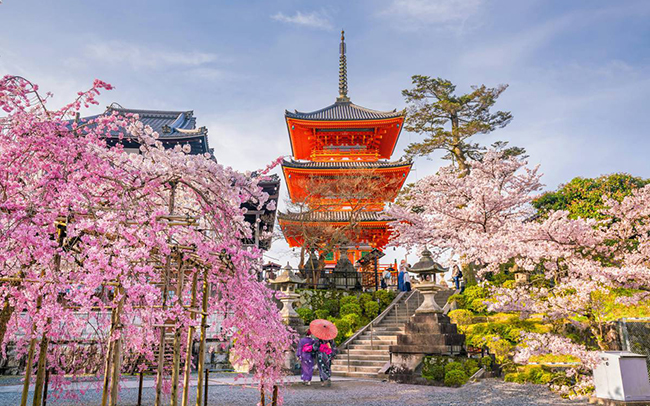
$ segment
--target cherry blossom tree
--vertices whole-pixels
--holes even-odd
[[[156,356],[168,325],[180,333],[176,339],[187,340],[186,334],[201,333],[200,317],[190,309],[205,301],[209,313],[223,317],[220,339],[233,339],[233,353],[254,365],[255,377],[264,391],[281,382],[283,357],[294,337],[281,320],[270,290],[256,280],[261,252],[244,246],[241,240],[252,237],[250,228],[244,220],[243,202],[257,201],[262,208],[268,198],[257,185],[273,165],[261,171],[254,177],[219,165],[210,155],[189,155],[186,147],[166,150],[157,139],[157,134],[137,120],[138,116],[101,115],[85,121],[74,120],[82,109],[97,104],[96,95],[113,87],[98,80],[72,103],[53,111],[46,108],[50,95],[41,96],[37,86],[22,78],[7,76],[0,81],[0,107],[5,113],[0,122],[0,320],[3,350],[11,343],[19,355],[35,359],[45,354],[48,367],[54,370],[53,385],[64,389],[63,373],[83,373],[86,362],[78,356],[76,363],[62,357],[56,349],[63,346],[80,355],[84,350],[84,339],[104,340],[103,348],[113,352],[119,342],[126,359],[134,360],[138,369],[157,364]],[[140,154],[128,154],[121,146],[107,147],[105,140],[108,134],[134,138],[142,145]],[[163,375],[157,378],[161,385],[172,369],[167,365]],[[44,373],[45,365],[38,364],[37,378]],[[195,289],[199,280],[208,288]]]
[[[536,217],[530,203],[541,188],[539,170],[527,168],[525,162],[489,151],[483,161],[471,163],[469,175],[462,177],[451,167],[442,168],[437,174],[421,179],[389,212],[397,220],[391,224],[396,233],[393,244],[410,246],[425,245],[460,256],[464,262],[480,266],[479,277],[507,270],[527,274],[530,282],[492,287],[488,310],[516,312],[523,317],[539,313],[548,321],[561,325],[568,322],[580,329],[586,330],[591,339],[581,345],[565,345],[568,339],[557,335],[563,332],[560,327],[547,336],[525,337],[517,359],[524,361],[532,354],[547,353],[572,354],[589,366],[595,349],[608,350],[612,344],[611,330],[607,328],[604,300],[611,293],[624,289],[630,294],[619,297],[620,303],[631,303],[647,298],[650,284],[650,186],[641,187],[620,201],[604,197],[605,206],[598,219],[570,218],[568,211],[550,211],[543,217]],[[536,345],[539,340],[558,345]],[[584,386],[585,381],[579,378],[577,386]]]

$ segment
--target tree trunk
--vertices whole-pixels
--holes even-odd
[[[4,337],[6,332],[6,328],[12,316],[14,311],[14,307],[10,305],[9,301],[5,300],[4,306],[0,312],[0,345],[4,341]]]

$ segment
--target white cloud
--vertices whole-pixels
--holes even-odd
[[[198,67],[213,63],[219,60],[218,55],[211,53],[200,52],[196,51],[186,52],[171,50],[152,49],[118,41],[109,41],[105,42],[100,42],[88,45],[86,51],[87,57],[110,64],[129,65],[136,69],[155,69],[173,66],[180,67]]]
[[[300,11],[296,11],[296,13],[292,16],[279,12],[271,16],[272,19],[280,22],[313,28],[327,30],[332,30],[333,26],[327,13],[314,11],[309,13],[304,13]]]
[[[445,26],[453,24],[462,24],[469,18],[478,13],[485,0],[392,0],[391,4],[380,14],[387,18],[398,17],[403,28],[409,27],[414,28],[413,25],[425,25],[436,24]]]

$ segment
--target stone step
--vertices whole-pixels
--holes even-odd
[[[382,351],[371,352],[367,351],[355,350],[351,350],[350,355],[350,359],[361,359],[371,361],[371,360],[376,361],[386,361],[390,360],[390,355]],[[347,352],[341,351],[334,360],[347,360]]]
[[[391,344],[380,345],[376,344],[375,345],[371,347],[370,343],[366,345],[364,344],[356,344],[353,342],[350,346],[351,349],[370,350],[377,350],[384,351],[388,352]]]
[[[357,344],[362,345],[372,345],[376,346],[381,345],[392,345],[397,343],[397,339],[391,340],[379,340],[375,337],[372,341],[369,337],[368,339],[358,339],[353,342],[353,345]]]
[[[371,366],[373,367],[359,366],[350,366],[349,368],[346,366],[332,365],[332,371],[340,372],[344,372],[347,373],[348,371],[353,372],[373,373],[377,374],[381,367],[377,367]]]
[[[356,377],[357,378],[378,378],[378,376],[377,372],[373,373],[361,372],[347,372],[347,370],[345,371],[332,371],[332,374],[336,376]]]
[[[372,361],[363,359],[353,359],[351,358],[349,362],[351,366],[370,366],[379,368],[383,367],[388,360],[376,360]],[[332,365],[340,365],[347,366],[348,362],[345,358],[337,358],[332,361]]]
[[[372,334],[365,334],[365,333],[357,338],[359,339],[354,341],[356,342],[359,340],[370,340],[372,336],[373,341],[374,340],[385,341],[396,341],[397,339],[397,334],[388,335],[375,333],[371,335]]]

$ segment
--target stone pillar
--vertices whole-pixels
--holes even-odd
[[[415,289],[422,293],[424,300],[420,307],[416,311],[417,314],[422,313],[442,313],[443,309],[435,302],[435,296],[438,291],[442,290],[442,287],[438,285],[433,282],[424,282],[414,286]]]

